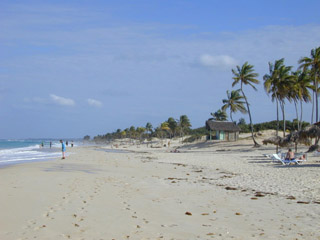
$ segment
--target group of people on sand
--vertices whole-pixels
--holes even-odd
[[[41,148],[45,147],[44,146],[44,142],[43,140],[39,146]],[[50,148],[52,148],[52,141],[50,141],[49,144]],[[75,146],[74,145],[74,143],[72,140],[71,142],[71,147]],[[67,147],[69,143],[68,142],[67,140],[65,144]],[[63,140],[60,140],[60,144],[62,141]]]
[[[68,145],[68,141],[67,140],[65,144],[62,139],[61,141],[60,139],[60,142],[62,146],[62,159],[65,159],[66,145]],[[40,148],[43,148],[44,147],[44,143],[43,141],[40,145]],[[50,140],[50,148],[52,147],[52,143]],[[72,141],[71,147],[73,147],[73,143]]]
[[[293,151],[291,150],[293,149],[288,149],[288,151],[286,155],[285,160],[295,160],[295,155]],[[300,158],[299,156],[299,160],[306,160],[306,157],[304,153]]]

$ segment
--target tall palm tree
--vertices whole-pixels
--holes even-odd
[[[285,136],[285,132],[286,128],[285,123],[285,100],[287,99],[291,100],[290,95],[290,91],[293,81],[294,77],[290,74],[292,67],[284,65],[284,58],[276,60],[274,64],[269,62],[269,74],[265,74],[263,78],[264,80],[264,88],[269,95],[271,92],[272,101],[276,100],[277,112],[277,127],[276,134],[278,137],[279,125],[279,104],[281,109],[283,117],[283,136]]]
[[[308,69],[312,70],[310,72],[313,79],[314,90],[314,94],[313,97],[315,98],[316,110],[316,121],[317,123],[319,119],[318,106],[318,93],[319,95],[318,88],[320,76],[320,47],[316,48],[311,50],[311,56],[309,57],[303,57],[299,60],[300,68],[301,68],[305,71]],[[312,115],[311,123],[313,123],[313,117]]]
[[[272,101],[276,101],[276,107],[277,123],[276,136],[278,136],[279,128],[279,99],[278,94],[279,76],[279,70],[282,65],[283,65],[284,59],[282,58],[283,59],[276,60],[274,64],[273,65],[270,61],[269,64],[269,74],[265,74],[263,77],[264,81],[264,88],[268,95],[271,94],[271,97]]]
[[[236,66],[236,70],[232,68],[232,73],[234,74],[234,78],[233,76],[234,81],[232,84],[233,88],[236,84],[240,83],[240,89],[243,97],[244,97],[246,104],[250,122],[251,132],[252,137],[254,144],[254,146],[258,147],[259,145],[256,141],[253,134],[253,127],[251,114],[248,101],[246,96],[244,93],[243,89],[243,85],[247,85],[251,86],[254,90],[257,90],[254,84],[259,84],[259,80],[257,78],[259,73],[255,73],[253,68],[254,66],[247,63],[249,62],[246,62],[242,65],[241,69],[240,66]]]
[[[219,110],[213,113],[210,114],[212,115],[214,120],[219,121],[225,121],[227,120],[227,116],[226,112],[220,109]]]
[[[297,121],[298,127],[297,125],[297,130],[300,131],[302,126],[303,105],[302,103],[304,102],[308,102],[312,99],[311,98],[309,90],[310,88],[312,90],[313,86],[311,84],[310,78],[308,73],[297,70],[299,71],[292,72],[293,79],[292,84],[290,87],[289,93],[289,97],[294,101],[296,111]],[[297,104],[298,106],[298,101],[300,104],[300,118],[299,116],[298,109]]]
[[[247,113],[247,111],[243,104],[246,102],[242,101],[245,98],[239,93],[240,91],[240,89],[236,90],[232,90],[231,93],[228,90],[227,93],[227,99],[223,99],[222,101],[224,104],[221,109],[225,112],[227,108],[230,108],[230,118],[233,123],[232,113],[239,111],[242,113]]]
[[[293,83],[294,76],[291,75],[291,72],[292,66],[286,66],[283,64],[279,69],[279,75],[278,90],[278,94],[279,102],[283,117],[283,137],[285,137],[286,130],[285,113],[285,101],[286,99],[290,100],[290,89]]]

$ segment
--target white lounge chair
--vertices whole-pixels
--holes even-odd
[[[293,159],[295,160],[289,160],[281,159],[278,154],[273,154],[272,158],[274,159],[272,160],[276,160],[280,162],[284,165],[290,165],[291,163],[298,164],[300,164],[298,163],[304,160],[301,160]]]
[[[299,163],[306,162],[308,159],[308,153],[301,152],[301,153],[296,154],[296,159]]]

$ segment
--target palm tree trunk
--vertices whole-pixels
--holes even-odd
[[[278,99],[276,96],[276,102],[277,116],[277,122],[276,135],[278,138],[279,130],[279,106]],[[280,146],[276,145],[276,153],[278,153],[278,147]]]
[[[230,108],[230,110],[230,118],[233,123],[232,112]]]
[[[315,72],[315,90],[316,104],[316,122],[318,122],[318,116],[319,118],[318,111],[318,84],[317,79],[317,75]]]
[[[297,103],[298,102],[294,101],[295,108],[297,120],[297,131],[299,131],[299,124],[300,126],[299,121],[299,116],[298,112]]]
[[[277,112],[277,123],[276,136],[278,136],[279,132],[279,105],[278,98],[276,98],[276,102]]]
[[[315,89],[315,95],[316,111],[316,121],[315,121],[317,124],[318,120],[318,85],[317,78],[317,74],[315,71],[315,76],[313,77],[315,77],[314,81]],[[316,138],[315,143],[316,144],[318,144],[319,140],[319,139]]]
[[[300,126],[299,121],[299,117],[297,105],[297,101],[295,100],[294,99],[295,111],[296,109],[297,124],[297,131],[299,131],[299,124]],[[298,148],[298,143],[299,142],[295,141],[295,152],[297,152]]]
[[[246,96],[243,91],[242,88],[242,82],[241,85],[241,91],[246,103],[249,117],[250,123],[251,132],[253,143],[254,141],[254,147],[258,147],[260,146],[256,141],[254,137],[253,130],[253,126],[252,121],[251,114],[248,101],[247,100]]]
[[[286,128],[285,117],[284,102],[285,101],[281,100],[280,105],[282,111],[283,119],[283,137],[285,137]]]
[[[302,120],[303,112],[303,108],[302,99],[300,102],[300,123],[298,131],[301,131],[302,129]]]
[[[311,120],[311,124],[313,124],[314,114],[314,109],[315,95],[315,91],[313,91],[312,100],[312,105]]]

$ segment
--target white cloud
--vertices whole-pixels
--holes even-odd
[[[101,105],[103,104],[99,101],[94,99],[88,98],[90,99],[87,99],[88,104],[92,106],[99,107],[103,106]]]
[[[74,106],[75,104],[74,100],[62,97],[52,94],[50,94],[51,99],[56,103],[60,105],[70,106]]]
[[[206,54],[204,54],[200,56],[200,60],[199,58],[201,64],[207,67],[220,68],[226,68],[234,67],[237,63],[237,61],[233,58],[227,55],[217,55],[217,56]]]

